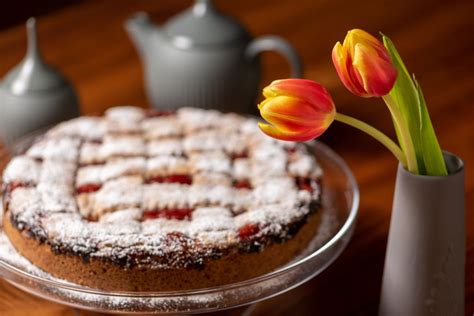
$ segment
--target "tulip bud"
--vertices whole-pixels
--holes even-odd
[[[341,80],[348,90],[357,96],[366,97],[380,97],[388,94],[394,85],[397,76],[397,72],[386,49],[382,43],[370,34],[360,29],[353,29],[347,33],[342,45],[338,41],[333,49],[332,54],[333,63]]]
[[[284,79],[273,82],[263,90],[263,94],[266,98],[259,106],[260,114],[269,124],[263,123],[259,123],[260,129],[266,134],[276,139],[291,141],[307,141],[315,138],[321,135],[330,125],[333,121],[336,114],[335,105],[330,95],[324,87],[313,81],[301,79]]]

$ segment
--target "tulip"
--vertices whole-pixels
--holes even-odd
[[[379,97],[387,95],[393,87],[397,77],[397,71],[392,62],[389,53],[383,44],[369,33],[359,29],[353,29],[347,33],[342,45],[338,41],[332,50],[332,58],[337,72],[341,80],[348,90],[357,96],[366,97]]]
[[[266,99],[258,105],[261,115],[269,124],[263,123],[259,123],[260,129],[266,134],[277,139],[289,141],[307,141],[315,138],[319,136],[330,126],[334,119],[336,112],[334,103],[331,96],[325,88],[314,81],[301,79],[287,79],[283,80],[278,80],[273,82],[263,90],[263,94]]]
[[[383,36],[384,44],[363,30],[354,29],[349,31],[342,45],[338,41],[332,50],[332,58],[339,76],[345,86],[356,95],[364,97],[382,97],[388,108],[393,120],[399,144],[374,127],[353,117],[336,112],[334,103],[330,95],[323,86],[310,80],[298,79],[286,79],[274,81],[262,91],[266,99],[258,105],[261,115],[268,123],[259,123],[260,129],[266,134],[277,139],[291,141],[307,141],[317,137],[327,130],[334,120],[344,123],[367,133],[389,149],[407,170],[415,174],[441,176],[448,175],[442,152],[433,129],[421,88],[415,79],[411,77],[395,47],[388,37]]]
[[[384,134],[366,123],[352,117],[337,112],[332,98],[326,89],[322,86],[314,81],[302,79],[284,79],[272,82],[270,85],[264,88],[263,93],[265,100],[258,105],[261,116],[270,124],[264,123],[259,123],[260,129],[269,136],[278,139],[288,141],[307,141],[315,138],[319,136],[336,120],[349,125],[365,132],[375,138],[390,150],[404,166],[406,163],[406,157],[397,144]]]

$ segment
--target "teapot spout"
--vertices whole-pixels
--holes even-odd
[[[145,56],[147,49],[152,49],[146,45],[150,43],[149,39],[152,34],[157,28],[151,21],[148,15],[144,12],[138,12],[126,21],[125,22],[124,26],[127,32],[134,43],[141,56]]]

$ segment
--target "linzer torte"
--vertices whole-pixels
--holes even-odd
[[[82,117],[61,123],[36,140],[29,149],[11,160],[3,173],[4,214],[4,229],[15,248],[35,265],[55,276],[75,283],[106,290],[141,291],[167,291],[208,287],[245,280],[271,271],[289,262],[306,247],[319,228],[322,210],[319,210],[321,170],[304,145],[273,140],[259,131],[255,120],[234,114],[222,114],[217,111],[183,108],[174,113],[157,113],[134,107],[110,108],[103,117]]]

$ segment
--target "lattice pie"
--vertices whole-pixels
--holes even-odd
[[[103,117],[82,117],[59,124],[33,143],[30,148],[10,161],[3,174],[5,212],[4,229],[18,251],[36,265],[55,276],[87,286],[109,290],[161,291],[208,287],[247,279],[270,271],[288,262],[306,246],[317,230],[320,222],[320,170],[314,158],[303,145],[279,142],[264,135],[259,131],[255,120],[234,114],[223,114],[215,111],[183,108],[174,113],[156,113],[133,107],[110,108]]]

